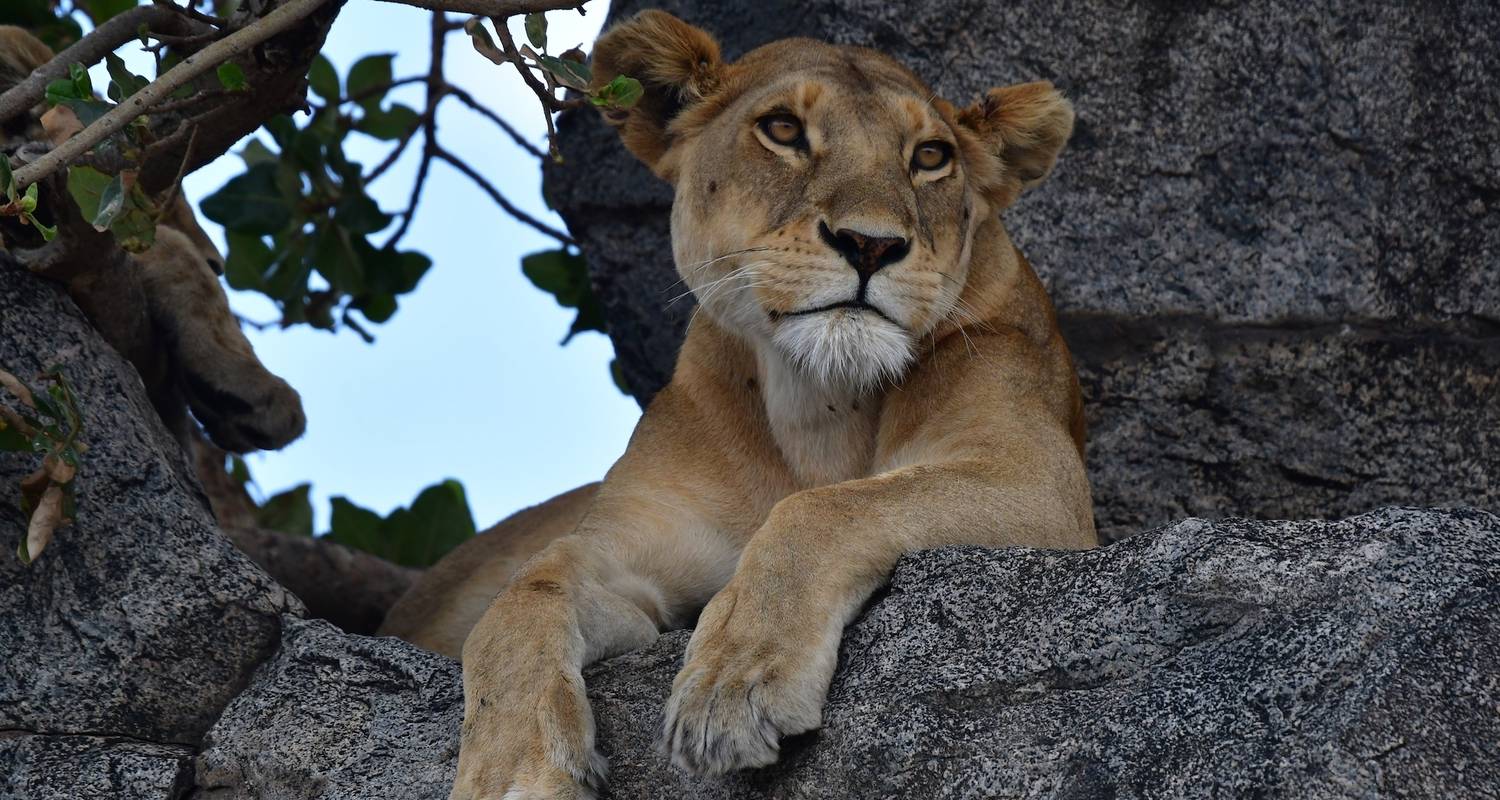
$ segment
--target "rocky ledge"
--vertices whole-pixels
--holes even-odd
[[[688,634],[668,633],[647,649],[596,666],[588,675],[602,747],[612,761],[612,798],[1064,798],[1494,796],[1500,789],[1500,519],[1484,512],[1387,509],[1336,522],[1183,521],[1093,552],[1072,554],[1027,550],[945,549],[914,555],[901,562],[889,587],[848,630],[821,731],[786,742],[781,765],[724,779],[694,779],[672,768],[653,747],[662,707]],[[461,694],[458,665],[395,640],[347,636],[327,624],[285,618],[281,649],[211,729],[196,768],[199,796],[215,798],[445,798],[456,760]]]

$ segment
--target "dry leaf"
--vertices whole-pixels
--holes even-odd
[[[18,379],[10,373],[4,370],[0,370],[0,386],[7,390],[29,408],[36,410],[35,402],[30,390]]]
[[[62,489],[56,483],[48,486],[31,518],[27,534],[27,554],[33,562],[40,555],[50,541],[56,529],[62,522],[63,501],[64,497]]]

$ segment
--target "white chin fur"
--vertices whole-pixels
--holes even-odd
[[[848,309],[837,309],[820,313],[782,318],[774,326],[772,341],[801,372],[827,385],[859,389],[871,388],[883,381],[897,379],[904,373],[914,354],[910,337],[899,327],[871,312]]]

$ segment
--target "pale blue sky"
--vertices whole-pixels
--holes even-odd
[[[254,476],[268,494],[310,480],[321,531],[327,525],[328,497],[339,494],[382,513],[410,502],[422,488],[450,476],[464,483],[478,526],[486,527],[512,512],[601,476],[622,451],[640,411],[612,385],[607,367],[613,352],[607,337],[589,332],[560,347],[574,313],[530,285],[519,269],[520,256],[553,243],[507,216],[465,178],[440,162],[434,164],[421,207],[403,246],[428,253],[435,264],[415,292],[400,298],[401,309],[387,324],[369,327],[378,340],[369,346],[350,330],[333,335],[301,326],[288,330],[246,331],[264,362],[301,392],[308,417],[307,434],[284,450],[248,458]],[[355,60],[370,53],[395,52],[395,76],[425,74],[428,58],[428,12],[371,0],[352,0],[338,16],[324,52],[344,75]],[[439,140],[471,163],[520,207],[562,226],[541,200],[539,165],[490,123],[450,99],[439,115]],[[509,66],[503,69],[476,55],[461,31],[449,37],[445,73],[542,145],[544,124],[537,102]],[[595,0],[584,17],[569,11],[549,13],[551,48],[557,52],[579,43],[589,49],[608,7]],[[416,146],[370,192],[387,212],[402,209],[417,165]],[[196,204],[243,168],[232,155],[196,172],[185,182],[186,193]],[[277,318],[272,305],[259,295],[229,291],[234,309],[257,321]],[[351,134],[350,157],[373,166],[390,146]],[[422,88],[404,86],[397,97],[420,109]]]

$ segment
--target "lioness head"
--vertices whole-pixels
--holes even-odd
[[[603,35],[594,51],[594,77],[599,86],[622,74],[641,80],[646,93],[635,107],[606,113],[629,149],[677,190],[672,217],[674,257],[683,280],[713,319],[762,347],[769,347],[814,380],[860,389],[903,374],[922,338],[948,320],[963,321],[962,302],[978,220],[997,213],[1046,176],[1072,130],[1073,114],[1068,102],[1046,82],[992,89],[981,101],[961,110],[939,97],[905,67],[873,50],[792,38],[762,46],[734,63],[725,63],[712,36],[662,11],[646,11]]]

